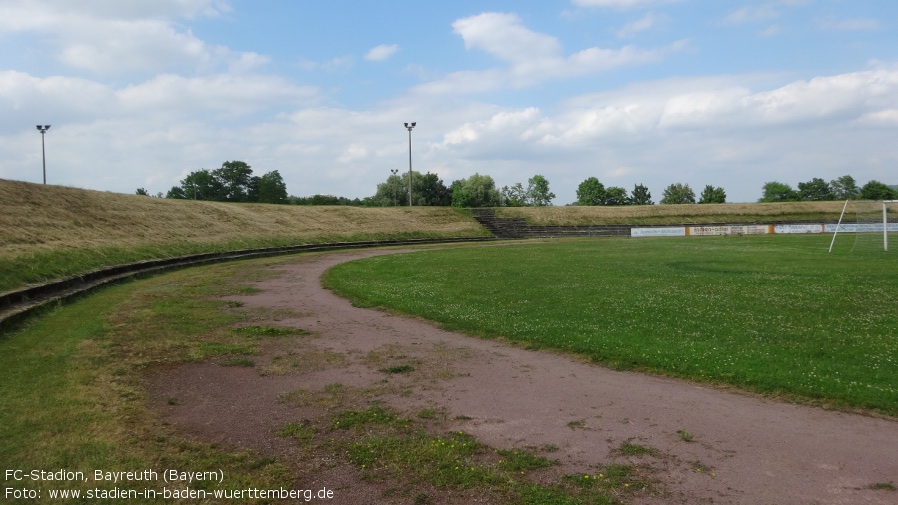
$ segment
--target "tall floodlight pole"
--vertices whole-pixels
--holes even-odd
[[[411,123],[404,123],[404,125],[407,129],[409,133],[409,206],[412,207],[412,151],[411,134],[412,130],[416,125],[416,121]]]
[[[36,127],[40,132],[42,136],[42,147],[43,169],[43,184],[46,185],[46,167],[45,144],[45,134],[52,125],[36,125]]]
[[[393,205],[397,207],[397,193],[395,184],[393,184],[393,194],[394,192]],[[397,176],[399,169],[392,169],[390,170],[393,176]]]

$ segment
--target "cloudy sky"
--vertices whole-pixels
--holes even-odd
[[[239,159],[250,164],[257,175],[278,169],[292,195],[333,194],[352,198],[372,195],[392,169],[408,170],[408,134],[402,123],[417,121],[413,134],[414,170],[438,173],[446,183],[478,173],[491,175],[501,187],[541,174],[549,180],[558,206],[574,201],[577,184],[595,175],[607,186],[647,185],[656,201],[669,183],[688,183],[698,192],[707,184],[724,187],[730,202],[757,201],[764,183],[773,179],[793,185],[819,176],[827,181],[848,173],[862,184],[872,179],[898,185],[898,2],[877,0],[460,0],[445,2],[398,0],[0,0],[0,178],[41,182],[41,142],[35,124],[52,124],[46,138],[48,183],[126,193],[141,187],[163,193],[192,171]]]

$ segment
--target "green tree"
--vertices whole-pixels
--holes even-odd
[[[222,164],[221,168],[212,171],[212,175],[217,181],[221,188],[218,196],[215,200],[234,202],[243,202],[250,201],[252,174],[251,166],[241,161],[227,161]]]
[[[622,187],[611,187],[607,188],[604,204],[608,206],[625,206],[630,204],[626,189]]]
[[[889,200],[898,199],[898,192],[897,192],[887,185],[877,180],[871,180],[862,187],[860,191],[860,198],[866,200]]]
[[[252,200],[260,203],[287,204],[287,192],[286,185],[278,171],[274,170],[256,178],[255,191],[255,198]]]
[[[762,198],[758,201],[763,203],[778,202],[784,202],[799,201],[799,195],[793,188],[787,184],[775,181],[764,183]]]
[[[844,175],[830,182],[830,186],[833,196],[837,200],[847,200],[856,198],[859,195],[860,191],[854,178],[849,175]]]
[[[370,204],[374,206],[408,206],[408,194],[407,173],[405,180],[401,177],[392,173],[384,183],[378,184],[375,195],[371,199]]]
[[[577,198],[577,205],[582,206],[597,206],[605,204],[606,192],[604,185],[595,177],[590,177],[579,184],[576,192]]]
[[[447,206],[451,204],[451,193],[440,178],[435,174],[428,172],[421,178],[420,189],[423,199],[423,205],[430,206]]]
[[[726,203],[726,193],[722,187],[714,187],[710,185],[706,185],[701,195],[698,203],[702,204],[719,203]]]
[[[436,206],[449,205],[451,201],[451,194],[437,174],[429,173],[423,175],[419,172],[412,171],[412,202],[414,206]],[[368,199],[366,204],[372,206],[409,206],[409,175],[407,171],[398,175],[390,175],[384,183],[378,184],[376,194]]]
[[[134,193],[137,195],[146,196],[150,196],[147,190],[146,189],[141,187],[142,188],[137,188],[136,192]]]
[[[199,200],[221,200],[222,187],[220,183],[208,169],[202,169],[197,171],[192,172],[186,177],[180,181],[180,187],[174,187],[168,193],[167,198],[179,198]]]
[[[552,201],[556,195],[549,190],[549,182],[543,175],[536,175],[528,180],[527,199],[529,204],[533,206],[550,206]]]
[[[493,207],[498,206],[501,200],[501,196],[495,185],[495,181],[489,175],[481,175],[477,173],[466,179],[457,180],[452,183],[452,206],[457,207]]]
[[[660,202],[662,204],[679,204],[696,203],[694,192],[688,184],[675,183],[668,186],[663,192],[663,196]]]
[[[165,198],[176,199],[186,199],[186,194],[181,186],[174,186],[166,193]]]
[[[511,186],[504,186],[500,192],[502,199],[502,205],[509,207],[519,207],[527,204],[527,191],[523,188],[522,184],[519,182]]]
[[[812,180],[798,183],[799,199],[805,201],[827,201],[836,199],[830,184],[820,178],[813,178]]]
[[[651,195],[647,187],[641,184],[639,184],[634,186],[634,188],[631,194],[630,201],[632,205],[653,205],[653,202],[651,198]]]

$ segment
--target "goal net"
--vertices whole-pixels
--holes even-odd
[[[830,251],[854,253],[873,252],[885,253],[898,256],[898,201],[863,201],[851,200],[846,202],[840,220],[834,224],[827,224],[824,230],[832,235],[832,241],[830,245]]]

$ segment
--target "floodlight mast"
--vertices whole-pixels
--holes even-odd
[[[46,185],[46,167],[45,144],[45,134],[52,125],[36,125],[37,130],[41,133],[42,137],[42,148],[43,170],[43,184]]]
[[[412,149],[411,134],[412,130],[416,125],[416,121],[411,123],[403,123],[409,133],[409,204],[410,208],[413,204],[412,203]]]

